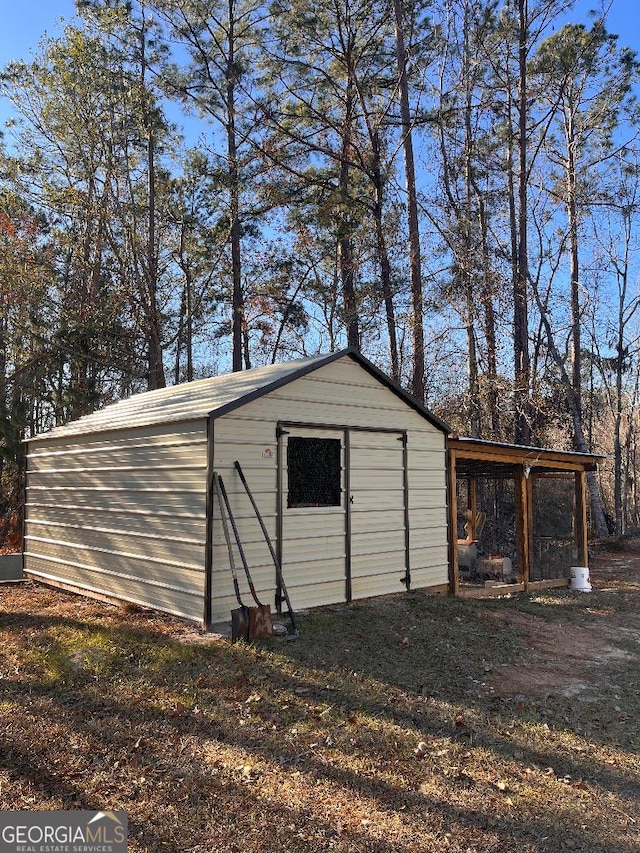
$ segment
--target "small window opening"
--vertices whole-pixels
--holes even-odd
[[[333,439],[302,437],[289,437],[287,448],[288,488],[288,500],[287,504],[288,508],[307,507],[341,506],[341,443],[339,439]]]

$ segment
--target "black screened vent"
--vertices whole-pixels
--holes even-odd
[[[289,437],[287,448],[288,488],[288,508],[304,507],[341,506],[341,443],[339,439],[334,439],[303,437]]]

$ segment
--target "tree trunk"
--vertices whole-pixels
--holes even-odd
[[[358,312],[355,288],[355,272],[350,224],[349,222],[350,212],[349,184],[350,176],[350,155],[352,143],[355,92],[351,77],[347,84],[345,113],[342,131],[341,159],[339,174],[339,186],[341,206],[338,243],[338,257],[343,300],[344,320],[347,333],[347,342],[349,347],[360,350],[360,337]]]
[[[182,353],[184,349],[186,357],[186,371],[184,379],[188,382],[193,381],[193,347],[192,343],[193,335],[192,300],[192,283],[190,273],[187,267],[183,265],[182,268],[185,279],[181,296],[178,329],[176,339],[176,354],[174,376],[174,383],[179,384],[182,380],[181,372],[182,366]]]
[[[185,281],[186,309],[186,342],[187,368],[186,380],[190,383],[194,379],[193,356],[193,283],[189,274]]]
[[[563,386],[566,390],[567,403],[572,422],[574,433],[574,443],[576,451],[590,454],[591,450],[584,434],[582,419],[576,405],[576,401],[571,389],[571,383],[566,371],[565,362],[555,344],[552,330],[547,311],[535,287],[534,293],[541,318],[546,334],[550,353],[560,374]],[[601,498],[594,472],[587,472],[587,483],[590,496],[593,523],[597,537],[604,538],[609,534]]]
[[[494,302],[493,272],[491,267],[486,208],[482,195],[478,190],[477,195],[478,215],[482,253],[483,276],[482,295],[487,366],[486,371],[486,398],[491,432],[490,439],[499,440],[502,433],[498,409],[497,362],[497,347]]]
[[[597,536],[602,539],[608,536],[608,528],[595,472],[587,472],[587,484],[589,492],[593,525]],[[584,434],[581,413],[577,408],[574,396],[570,391],[567,396],[574,432],[575,447],[578,452],[589,453],[591,449]],[[547,332],[550,333],[550,327]]]
[[[8,419],[7,394],[7,342],[6,335],[8,328],[7,314],[5,309],[0,316],[0,424],[3,430]],[[2,479],[5,461],[4,456],[0,453],[0,483]]]
[[[616,414],[614,430],[614,511],[615,515],[614,526],[614,532],[616,536],[621,536],[624,531],[624,515],[623,492],[622,486],[623,482],[622,446],[621,441],[621,413],[619,405]]]
[[[141,63],[140,74],[141,96],[143,107],[143,123],[147,136],[148,226],[146,269],[148,292],[148,389],[152,390],[165,387],[166,383],[163,362],[162,337],[162,325],[158,302],[158,262],[156,242],[156,177],[155,154],[155,135],[148,97],[147,80],[146,28],[143,9],[140,32],[140,49]]]
[[[623,416],[623,380],[625,356],[624,336],[625,324],[625,306],[627,286],[628,267],[626,263],[622,275],[620,295],[618,306],[618,329],[616,345],[616,391],[614,433],[614,490],[615,536],[621,536],[625,528],[625,517],[623,491],[623,483],[627,478],[623,476],[622,420]],[[633,428],[630,423],[628,432]]]
[[[396,383],[400,383],[400,370],[395,311],[391,281],[391,266],[389,260],[381,213],[376,199],[376,210],[374,211],[376,236],[376,245],[381,277],[381,287],[384,305],[388,340],[391,377]]]
[[[244,342],[243,337],[244,315],[244,302],[241,278],[241,240],[239,175],[235,121],[235,110],[236,100],[235,85],[236,79],[235,56],[234,0],[228,0],[228,51],[226,67],[226,125],[229,185],[231,266],[232,270],[232,370],[235,372],[243,370]]]
[[[244,369],[250,370],[252,366],[251,362],[250,349],[250,345],[249,332],[246,323],[244,323],[242,329],[243,353],[244,365]]]
[[[475,290],[474,272],[475,266],[472,225],[473,173],[473,154],[474,144],[471,120],[473,105],[470,69],[469,20],[465,10],[463,33],[464,48],[463,57],[463,72],[465,84],[464,123],[464,205],[461,225],[463,230],[463,246],[460,271],[462,277],[465,302],[465,318],[467,345],[467,363],[470,435],[478,439],[481,434],[481,411],[479,387],[478,362],[475,326],[477,294]]]
[[[152,390],[165,387],[166,383],[163,362],[161,319],[157,300],[158,266],[155,229],[155,199],[156,187],[155,164],[155,141],[150,119],[149,119],[147,148],[148,164],[148,246],[147,271],[149,296],[148,317],[149,330],[148,337],[148,389]]]
[[[626,434],[624,445],[624,455],[623,478],[624,487],[623,491],[624,497],[624,529],[637,528],[640,524],[640,515],[638,499],[637,456],[635,419],[635,407],[630,407],[630,413],[628,418]],[[634,391],[634,397],[638,393]]]
[[[529,397],[530,365],[528,339],[528,268],[527,191],[528,185],[527,162],[528,139],[527,126],[528,109],[527,74],[527,43],[528,39],[527,0],[517,0],[518,6],[519,53],[518,60],[519,77],[518,88],[518,201],[517,224],[517,268],[514,283],[514,375],[515,382],[514,392],[514,440],[516,444],[529,445],[531,441],[531,431]]]
[[[404,36],[404,26],[401,0],[394,0],[394,9],[396,40],[396,55],[398,70],[398,83],[407,198],[407,206],[409,245],[409,256],[412,314],[412,325],[414,360],[412,383],[412,395],[422,404],[425,399],[425,376],[424,330],[423,326],[424,318],[420,244],[416,182],[409,102],[406,50]]]
[[[372,146],[373,166],[371,176],[375,194],[374,205],[374,217],[376,237],[376,248],[380,270],[381,288],[384,304],[390,356],[391,376],[396,383],[400,383],[400,371],[395,312],[391,282],[391,265],[389,259],[383,221],[384,203],[384,193],[380,159],[380,153],[379,134],[376,130],[371,137]]]
[[[578,220],[576,189],[577,184],[575,139],[573,129],[573,121],[572,108],[570,103],[565,119],[566,123],[567,157],[566,170],[567,197],[566,202],[569,235],[570,257],[570,299],[571,303],[572,379],[571,385],[575,401],[575,410],[582,421],[582,382],[581,359],[581,322],[579,292],[579,253]]]
[[[178,319],[178,327],[176,335],[176,350],[174,364],[174,385],[179,384],[181,379],[181,360],[183,343],[185,332],[185,317],[186,313],[185,296],[184,286],[180,302],[180,307]]]

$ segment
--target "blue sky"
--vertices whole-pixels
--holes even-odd
[[[73,19],[75,12],[75,0],[0,0],[0,69],[14,59],[29,59],[37,49],[39,41],[45,34],[52,37],[60,34],[65,21]],[[609,7],[608,30],[620,35],[620,44],[631,47],[640,53],[640,26],[638,22],[638,0],[577,0],[570,20],[589,22],[588,10],[603,4]],[[9,115],[8,104],[0,99],[0,126]]]
[[[0,0],[0,67],[4,66],[9,60],[29,57],[31,51],[35,50],[43,33],[53,36],[60,32],[62,18],[67,20],[73,17],[75,12],[74,0]],[[638,0],[605,0],[605,5],[612,7],[609,16],[609,31],[620,34],[620,42],[640,51],[640,26],[637,22],[638,8]],[[600,6],[600,0],[578,0],[572,18],[587,21],[587,10]]]
[[[61,32],[60,18],[71,19],[75,13],[75,0],[0,0],[0,66],[4,67],[9,61],[22,58],[28,59],[31,52],[35,50],[41,37],[46,31],[51,37]]]

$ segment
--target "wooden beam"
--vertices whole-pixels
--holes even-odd
[[[504,584],[488,587],[471,587],[461,590],[460,597],[472,599],[485,598],[495,598],[524,591],[526,586],[522,583]],[[568,586],[569,580],[565,578],[549,579],[541,581],[531,581],[528,586],[529,591],[541,590],[557,588],[564,588]]]
[[[531,541],[530,537],[531,525],[531,503],[530,499],[531,493],[530,485],[521,468],[516,471],[514,495],[515,499],[515,518],[516,550],[520,572],[524,589],[528,588],[530,578],[531,558]]]
[[[549,448],[539,448],[525,447],[475,439],[449,437],[449,448],[456,453],[460,459],[474,459],[499,462],[507,464],[519,465],[527,463],[533,468],[556,468],[562,470],[596,470],[598,461],[604,458],[600,455],[557,450]]]
[[[517,583],[515,584],[501,584],[497,586],[487,587],[465,587],[459,594],[461,598],[469,599],[488,598],[496,598],[502,596],[509,595],[524,591],[525,587],[523,583]]]
[[[519,465],[527,462],[533,468],[546,468],[551,470],[566,471],[593,470],[591,466],[584,463],[560,459],[556,457],[544,457],[540,455],[528,455],[506,452],[502,453],[493,451],[475,450],[465,448],[455,453],[460,460],[501,463],[507,465]]]
[[[539,581],[533,581],[529,583],[529,591],[534,590],[540,590],[556,588],[566,588],[569,584],[569,578],[557,578],[555,579],[547,579]]]
[[[533,496],[533,473],[525,478],[525,495],[527,511],[526,513],[527,519],[527,537],[528,559],[527,563],[528,567],[528,577],[527,584],[530,585],[532,581],[530,575],[534,568],[535,559],[534,538],[534,519]]]
[[[586,473],[584,471],[575,473],[575,526],[576,542],[578,557],[578,562],[580,566],[588,567],[588,538],[587,515],[587,492]]]

